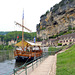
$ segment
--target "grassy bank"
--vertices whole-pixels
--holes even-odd
[[[54,47],[50,47],[49,46],[48,51],[50,55],[54,54],[63,49],[63,47],[58,48]]]
[[[57,64],[56,75],[75,75],[75,45],[74,45],[66,51],[62,53],[57,55]]]

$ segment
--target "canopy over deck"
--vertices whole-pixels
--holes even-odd
[[[24,46],[24,47],[31,46],[42,46],[36,43],[34,43],[27,41],[24,40],[23,42],[21,41],[14,45],[17,46],[22,47],[22,42]]]

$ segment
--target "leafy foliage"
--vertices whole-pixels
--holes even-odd
[[[22,38],[22,32],[20,31],[15,31],[11,32],[7,33],[9,34],[4,35],[0,35],[1,40],[3,41],[3,40],[7,42],[11,40],[16,40],[18,35],[19,37],[18,41],[19,40],[23,39]],[[24,39],[26,40],[30,40],[28,41],[33,40],[34,37],[36,37],[36,32],[28,33],[29,32],[24,32]]]
[[[14,47],[12,45],[8,45],[4,46],[5,45],[0,45],[0,50],[12,50]]]
[[[0,32],[0,35],[4,35],[10,33],[8,32]]]
[[[14,48],[10,45],[9,46],[5,46],[4,49],[5,50],[10,50]]]
[[[68,27],[68,31],[71,30],[72,30],[72,28],[70,24]]]
[[[71,34],[72,32],[70,29],[69,31],[65,31],[58,33],[60,34],[54,35],[49,37],[49,40],[51,38],[55,38],[62,35]]]
[[[35,40],[37,41],[42,41],[42,39],[40,37]]]
[[[42,29],[39,30],[43,30],[47,28],[45,27],[42,28]]]
[[[73,30],[75,30],[75,27],[73,27]]]
[[[3,50],[4,46],[2,45],[0,45],[0,50]]]
[[[58,43],[58,46],[62,46],[62,43]]]
[[[58,10],[59,6],[59,4],[56,4],[52,7],[55,8],[51,11],[54,12],[57,10]]]

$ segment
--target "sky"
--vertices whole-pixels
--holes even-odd
[[[24,26],[25,26],[31,30],[33,32],[37,31],[36,30],[36,25],[40,23],[40,16],[44,14],[45,14],[45,13],[48,9],[49,11],[51,7],[56,4],[60,2],[62,0],[0,0],[0,31],[20,31],[23,29],[19,26],[16,26],[14,22],[15,21],[21,24],[22,24],[22,20],[23,8],[24,10]],[[25,29],[23,30],[27,32],[27,30]]]

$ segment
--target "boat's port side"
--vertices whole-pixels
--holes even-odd
[[[35,58],[33,57],[30,58],[30,57],[19,56],[15,56],[16,61],[19,62],[23,62],[21,61],[25,62],[28,61],[26,62],[33,60]]]

